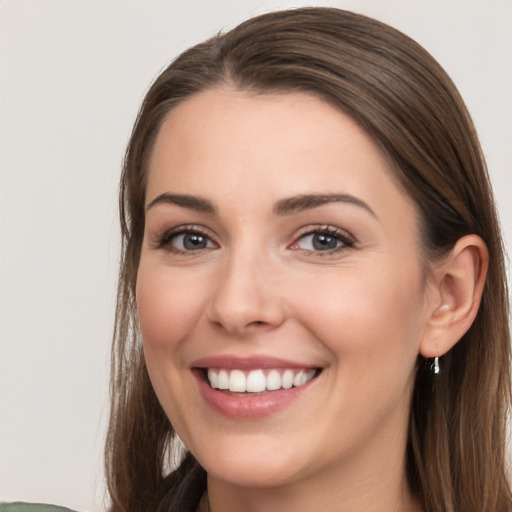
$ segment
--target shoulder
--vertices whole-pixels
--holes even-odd
[[[70,509],[66,508],[52,505],[17,502],[13,503],[0,503],[0,512],[74,512]]]

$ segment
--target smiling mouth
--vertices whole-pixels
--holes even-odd
[[[204,378],[211,388],[222,391],[234,393],[244,393],[248,394],[261,393],[272,391],[285,390],[302,386],[318,376],[321,371],[321,368],[287,369],[254,369],[249,371],[238,369],[209,368],[204,370]]]

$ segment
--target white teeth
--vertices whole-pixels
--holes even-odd
[[[246,378],[244,373],[240,370],[231,370],[229,377],[229,390],[233,392],[246,392]]]
[[[246,392],[260,392],[265,391],[266,387],[266,379],[264,374],[262,370],[253,370],[248,374],[246,384]]]
[[[293,379],[293,385],[295,386],[299,386],[303,383],[303,379],[304,373],[305,372],[301,371],[297,373]]]
[[[316,374],[316,370],[315,369],[311,369],[305,373],[305,382],[307,382],[312,379],[315,375]]]
[[[252,370],[247,372],[238,369],[230,370],[209,368],[207,372],[209,382],[212,388],[216,389],[227,390],[234,392],[243,392],[258,393],[266,390],[271,391],[277,390],[282,388],[289,389],[293,386],[298,387],[306,383],[315,376],[315,370],[295,370],[287,369],[281,372],[276,369],[271,369],[267,374],[261,369]]]
[[[225,389],[229,389],[229,376],[227,371],[225,370],[220,370],[220,371],[218,375],[218,389],[225,390]]]
[[[276,390],[281,388],[281,376],[278,371],[274,369],[269,372],[266,378],[266,389],[269,390]]]
[[[219,386],[219,377],[218,373],[211,369],[209,369],[208,372],[208,379],[210,383],[212,388],[218,388]]]
[[[281,384],[284,389],[289,389],[292,387],[293,383],[293,379],[294,375],[292,370],[287,370],[283,373],[282,378],[282,384]]]

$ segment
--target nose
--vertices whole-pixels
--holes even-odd
[[[282,324],[285,318],[284,302],[279,293],[279,286],[271,263],[261,254],[246,254],[234,254],[227,260],[215,279],[216,285],[211,298],[208,310],[209,320],[229,333],[237,336],[244,337],[275,328]]]

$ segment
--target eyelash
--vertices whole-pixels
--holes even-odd
[[[289,249],[296,250],[309,254],[320,257],[328,256],[354,247],[356,240],[348,233],[333,226],[326,225],[313,228],[309,227],[295,238],[294,242],[288,246]],[[165,232],[165,233],[157,238],[156,249],[163,249],[176,254],[190,255],[195,252],[199,252],[203,250],[218,247],[218,245],[212,238],[208,231],[196,225],[188,225],[186,226],[181,226]],[[337,245],[335,248],[327,250],[303,249],[298,246],[299,242],[310,236],[314,236],[325,235],[326,237],[336,239]],[[186,235],[199,235],[205,237],[207,244],[213,244],[214,247],[208,247],[199,248],[195,250],[191,249],[188,250],[175,247],[172,243],[177,237]]]
[[[211,247],[207,247],[194,250],[188,250],[180,249],[172,245],[172,241],[178,237],[184,235],[199,235],[205,237],[207,240],[207,244],[212,243],[217,246],[216,242],[213,241],[211,236],[207,231],[196,225],[189,225],[187,226],[181,226],[165,232],[162,236],[158,237],[156,245],[157,249],[163,249],[176,254],[180,254],[189,255],[194,252],[199,252],[205,249],[211,249]]]
[[[327,225],[312,228],[310,227],[298,236],[294,242],[289,247],[289,248],[300,251],[320,257],[324,257],[338,253],[354,247],[356,242],[353,236],[346,232],[335,227]],[[317,235],[325,235],[326,237],[335,239],[338,244],[335,248],[327,250],[310,250],[298,248],[298,243],[310,236],[314,236]]]

